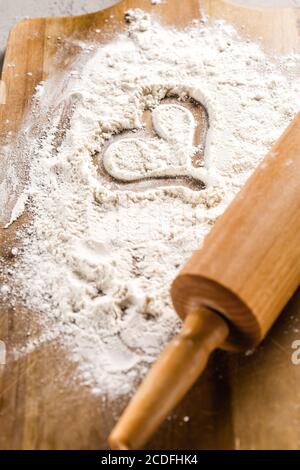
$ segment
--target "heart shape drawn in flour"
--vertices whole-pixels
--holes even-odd
[[[197,125],[193,114],[187,107],[173,103],[161,103],[153,109],[151,115],[152,124],[156,137],[133,135],[121,138],[108,146],[103,156],[103,165],[107,173],[115,179],[124,182],[132,182],[152,178],[169,178],[186,177],[203,182],[203,169],[194,167],[193,158],[199,149],[194,143],[195,132]]]

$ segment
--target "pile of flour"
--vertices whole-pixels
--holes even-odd
[[[16,257],[12,297],[38,312],[43,332],[40,336],[28,336],[28,342],[16,355],[28,352],[44,341],[58,341],[77,365],[78,378],[90,385],[93,393],[123,394],[131,390],[178,327],[179,321],[172,307],[168,291],[171,282],[180,268],[199,245],[213,224],[300,108],[299,56],[268,57],[257,44],[240,39],[234,29],[223,22],[206,23],[196,21],[185,31],[166,30],[139,9],[127,13],[128,29],[113,42],[104,46],[87,45],[68,73],[59,75],[40,85],[22,134],[27,143],[22,150],[29,164],[29,182],[22,196],[32,214],[32,220],[22,235],[23,240]],[[137,161],[140,150],[136,148],[131,135],[143,136],[143,111],[152,111],[158,134],[166,131],[172,134],[172,126],[164,126],[164,120],[170,119],[176,129],[176,111],[179,123],[191,121],[184,138],[189,142],[193,124],[191,118],[182,111],[185,100],[191,98],[202,103],[208,111],[210,127],[206,140],[205,160],[199,169],[188,164],[189,154],[179,165],[189,167],[192,177],[204,182],[205,188],[196,190],[163,178],[157,187],[138,191],[126,188],[124,180],[119,186],[100,171],[103,155],[108,155],[108,169],[131,172],[143,180],[148,157],[156,169],[150,144],[142,141],[144,163]],[[161,147],[157,158],[164,163],[160,176],[169,176],[174,170],[168,139],[159,141],[161,135],[155,138]],[[179,111],[174,108],[156,110],[168,96],[178,96]],[[130,140],[131,147],[121,142],[122,138]],[[119,144],[117,153],[109,146]],[[132,151],[137,157],[129,159]]]

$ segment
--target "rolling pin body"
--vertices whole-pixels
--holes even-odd
[[[212,308],[223,315],[229,320],[230,334],[224,346],[229,349],[244,349],[255,347],[263,338],[300,283],[300,112],[292,123],[211,230],[200,250],[196,251],[175,280],[170,291],[176,311],[183,318],[195,307],[204,306]]]
[[[172,284],[171,291],[173,303],[177,312],[184,320],[183,330],[167,347],[152,368],[111,433],[109,441],[112,448],[131,449],[141,447],[201,374],[211,352],[216,348],[243,350],[254,347],[262,340],[280,312],[300,283],[300,113],[290,126],[211,230],[200,250],[196,251]]]

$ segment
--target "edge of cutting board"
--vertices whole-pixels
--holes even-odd
[[[285,335],[286,322],[285,315],[276,324],[262,347],[250,357],[234,357],[219,352],[205,375],[193,389],[176,411],[179,421],[166,422],[152,443],[150,448],[168,449],[173,448],[239,448],[274,449],[279,448],[294,449],[299,448],[299,408],[300,392],[298,386],[300,369],[290,363],[290,348],[292,333]],[[0,438],[0,449],[34,449],[106,448],[105,438],[123,404],[110,401],[104,406],[99,398],[92,399],[82,391],[72,389],[69,394],[56,391],[53,384],[61,378],[54,375],[53,368],[64,360],[60,352],[48,346],[16,361],[12,361],[7,368],[0,369],[0,424],[5,431]],[[119,19],[129,7],[138,6],[159,13],[165,5],[151,6],[150,0],[128,0],[94,14],[83,15],[76,17],[59,17],[25,20],[17,24],[10,33],[0,87],[0,136],[18,130],[37,83],[53,73],[57,66],[66,67],[68,63],[68,54],[54,62],[54,57],[62,42],[56,38],[67,34],[85,37],[87,31],[95,28],[118,10]],[[242,31],[246,34],[262,35],[262,28],[270,41],[276,30],[276,44],[282,52],[298,43],[297,21],[300,11],[289,9],[274,10],[251,8],[235,5],[230,1],[208,0],[202,3],[210,16],[224,18],[236,24],[237,19],[244,18]],[[17,311],[3,307],[1,311],[0,337],[20,340],[20,334],[28,325],[21,309]],[[23,217],[6,231],[3,245],[15,243],[14,233],[24,222]],[[300,306],[299,295],[295,295],[285,313],[300,319]],[[178,14],[178,9],[174,8],[173,16],[183,25],[192,18]],[[247,20],[250,11],[256,22],[254,29]],[[193,417],[189,423],[181,426],[184,415]],[[187,0],[173,0],[173,5],[182,6]],[[105,27],[109,38],[110,20]],[[78,25],[83,23],[84,28],[78,32]],[[281,45],[283,35],[289,39]],[[19,59],[14,68],[8,66]],[[290,26],[284,32],[286,20]],[[4,254],[9,262],[9,255],[6,250]],[[72,49],[69,56],[76,52]],[[286,406],[281,410],[283,401]]]
[[[19,126],[37,83],[51,75],[53,71],[53,57],[61,46],[58,37],[72,36],[79,39],[85,39],[98,40],[91,31],[101,25],[102,32],[109,40],[114,32],[122,30],[124,26],[123,21],[124,12],[130,8],[138,7],[162,16],[164,22],[179,26],[186,26],[194,18],[200,16],[199,2],[191,0],[187,9],[187,3],[180,0],[170,0],[158,5],[151,5],[150,0],[124,0],[111,7],[92,13],[71,17],[67,16],[27,19],[16,24],[10,32],[4,60],[1,78],[2,82],[1,87],[0,123],[7,119],[7,114],[14,114],[11,125],[1,131],[16,131]],[[261,37],[263,42],[280,52],[290,51],[298,47],[299,41],[297,22],[300,16],[296,9],[287,8],[281,9],[257,8],[238,5],[228,0],[205,0],[200,2],[201,9],[210,17],[222,18],[236,25],[246,35]],[[9,109],[9,113],[5,113],[3,87],[6,87],[6,103]],[[110,15],[114,15],[113,22]],[[15,63],[15,67],[8,66]],[[28,76],[28,72],[33,75]]]
[[[163,23],[171,24],[180,27],[188,25],[192,19],[200,16],[200,10],[210,17],[224,19],[236,25],[244,35],[259,38],[266,44],[280,53],[295,50],[299,45],[299,34],[297,28],[297,22],[300,17],[299,13],[296,9],[286,8],[273,9],[248,7],[236,4],[229,0],[206,0],[199,2],[195,0],[190,0],[189,4],[180,0],[170,0],[158,5],[152,5],[150,0],[123,0],[113,6],[97,12],[71,17],[67,16],[27,19],[16,24],[10,32],[2,70],[0,94],[0,133],[18,130],[36,86],[42,80],[47,78],[59,67],[65,67],[69,59],[65,54],[59,64],[53,59],[63,43],[63,39],[69,36],[78,39],[97,41],[97,36],[94,31],[100,25],[102,30],[101,37],[105,36],[105,40],[109,40],[115,33],[121,31],[124,27],[124,13],[130,8],[141,8],[161,17]],[[3,121],[10,120],[10,125],[3,128]],[[69,57],[74,57],[74,51],[70,48]]]

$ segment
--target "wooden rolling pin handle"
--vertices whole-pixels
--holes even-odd
[[[155,430],[191,387],[205,368],[211,352],[222,345],[229,333],[229,328],[225,320],[216,313],[203,307],[188,314],[184,322],[182,330],[167,346],[142,383],[110,435],[109,442],[111,448],[120,450],[141,448]]]

